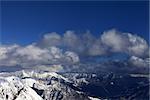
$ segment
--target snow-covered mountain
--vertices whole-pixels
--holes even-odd
[[[2,72],[0,74],[0,100],[91,100],[112,99],[120,99],[122,98],[130,100],[131,99],[148,99],[149,96],[148,91],[149,84],[148,79],[147,77],[134,77],[134,75],[118,75],[111,73],[107,74],[85,73],[61,73],[51,72],[37,71],[21,70],[23,71],[11,72],[12,73]]]
[[[73,85],[71,81],[70,81],[66,78],[54,72],[49,72],[39,73],[31,71],[30,72],[20,71],[19,72],[11,73],[1,73],[0,82],[0,100],[78,100],[76,99],[84,100],[88,100],[89,98],[85,94],[81,93],[78,92],[79,89]]]

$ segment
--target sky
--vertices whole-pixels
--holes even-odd
[[[149,26],[149,2],[143,1],[100,1],[60,1],[1,1],[1,9],[0,16],[1,14],[0,33],[0,41],[2,45],[0,45],[0,71],[6,71],[11,70],[30,69],[51,70],[53,69],[58,71],[75,71],[76,68],[79,72],[82,68],[84,71],[89,71],[100,70],[111,71],[113,70],[117,72],[134,73],[148,73],[149,69],[148,65],[149,59]],[[55,64],[59,64],[64,66],[49,66]]]
[[[107,2],[102,1],[96,2],[86,1],[74,1],[68,2],[70,1],[63,2],[57,1],[20,1],[22,2],[16,1],[1,1],[1,40],[0,40],[2,44],[14,44],[14,43],[22,45],[27,45],[33,42],[37,42],[45,33],[56,32],[60,34],[60,35],[64,34],[66,30],[72,30],[76,31],[80,33],[84,32],[88,30],[95,36],[100,36],[103,31],[108,30],[114,28],[119,30],[123,32],[127,32],[136,34],[142,37],[148,41],[149,37],[149,28],[148,23],[149,25],[148,14],[148,2],[136,1],[126,1],[122,2],[116,1],[105,1]]]

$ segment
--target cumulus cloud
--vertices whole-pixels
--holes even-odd
[[[117,31],[113,29],[114,30],[110,30],[105,32],[104,33],[101,37],[101,39],[105,46],[106,44],[107,46],[108,47],[110,52],[121,52],[126,53],[130,55],[141,57],[147,56],[147,53],[149,48],[147,42],[142,38],[136,35],[129,33],[122,33]]]
[[[43,39],[38,43],[41,43],[40,46],[45,47],[54,46],[58,46],[62,45],[61,42],[62,40],[60,35],[55,32],[51,32],[53,33],[48,33],[43,36]]]
[[[17,65],[18,61],[17,63],[17,59],[16,61],[11,55],[15,52],[16,48],[20,47],[17,45],[11,45],[9,46],[0,46],[0,66],[12,66]]]
[[[148,67],[149,65],[149,60],[150,62],[149,58],[147,58],[143,59],[135,56],[131,56],[130,60],[129,58],[129,63],[132,65],[139,67]]]
[[[0,66],[20,66],[26,68],[30,68],[35,66],[41,66],[55,64],[64,64],[62,63],[73,64],[79,62],[79,58],[77,54],[70,51],[68,51],[62,52],[62,50],[58,48],[51,46],[53,47],[46,48],[42,48],[38,47],[33,44],[22,47],[22,46],[17,45],[5,46],[0,46]]]
[[[129,55],[134,56],[143,57],[148,56],[148,53],[149,47],[147,43],[144,39],[139,36],[135,35],[131,33],[126,33],[120,32],[114,29],[106,31],[104,31],[100,37],[95,37],[88,31],[82,34],[79,34],[74,31],[67,31],[61,36],[56,33],[50,33],[46,34],[40,43],[41,44],[36,44],[41,47],[43,46],[43,45],[47,47],[51,46],[51,45],[59,47],[63,49],[74,51],[80,55],[96,56],[100,55],[104,55],[113,53],[117,53],[117,52],[121,53],[125,53]]]
[[[136,35],[133,35],[128,33],[127,35],[128,35],[130,46],[128,48],[128,52],[132,55],[139,56],[140,57],[147,56],[149,51],[149,47],[146,41],[142,38]]]
[[[91,56],[105,55],[110,53],[110,52],[107,46],[103,44],[102,44],[101,40],[97,40],[89,47],[88,48],[87,54]]]
[[[124,53],[130,56],[132,56],[129,60],[129,61],[131,65],[139,67],[140,66],[144,66],[144,67],[148,66],[146,62],[145,61],[146,57],[148,60],[149,54],[149,46],[147,42],[142,38],[141,37],[131,33],[128,33],[120,32],[114,29],[106,31],[104,31],[101,36],[97,37],[94,36],[88,31],[84,33],[77,33],[74,31],[67,31],[62,35],[57,34],[59,33],[54,32],[45,34],[41,40],[39,40],[39,42],[25,46],[13,45],[0,45],[0,67],[3,66],[20,66],[24,68],[30,68],[34,67],[40,69],[40,68],[53,70],[61,70],[65,67],[60,66],[58,67],[54,66],[50,68],[48,67],[51,65],[56,65],[65,64],[69,65],[78,64],[80,60],[79,57],[94,56],[100,56],[107,55],[115,53]]]
[[[127,49],[125,48],[129,46],[127,45],[129,45],[127,41],[128,41],[128,38],[122,34],[117,31],[113,29],[114,30],[110,30],[103,33],[101,37],[101,40],[104,46],[105,45],[108,47],[109,51],[114,52],[120,52]]]

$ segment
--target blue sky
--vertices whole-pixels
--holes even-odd
[[[44,34],[48,32],[59,32],[57,33],[62,34],[67,30],[73,30],[81,32],[88,30],[90,30],[95,36],[99,36],[103,31],[113,28],[115,28],[121,31],[125,32],[129,32],[137,34],[144,38],[148,41],[149,37],[149,31],[148,33],[149,28],[148,23],[149,25],[148,14],[148,2],[136,1],[133,2],[129,1],[120,2],[112,1],[106,2],[102,1],[96,2],[89,2],[91,1],[85,2],[78,1],[74,2],[73,1],[69,2],[69,1],[64,2],[56,1],[58,2],[50,1],[24,1],[20,2],[16,1],[2,1],[1,5],[2,31],[1,33],[2,37],[0,41],[4,44],[11,44],[16,43],[22,45],[26,45],[39,40],[43,35]]]

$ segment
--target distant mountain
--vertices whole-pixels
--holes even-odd
[[[80,73],[57,73],[53,72],[35,71],[27,71],[22,70],[22,71],[13,72],[9,73],[3,72],[5,73],[0,73],[0,100],[101,100],[105,99],[114,100],[119,99],[132,100],[134,99],[139,100],[148,100],[149,98],[149,82],[147,77],[142,76],[140,77],[132,75],[122,75],[111,73]]]

